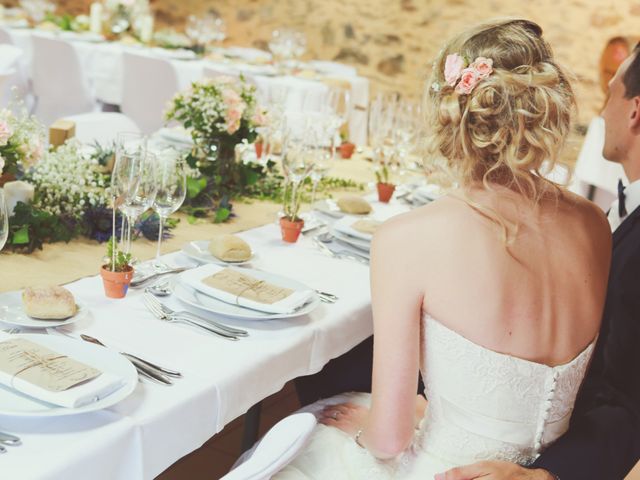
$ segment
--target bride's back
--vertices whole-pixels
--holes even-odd
[[[610,233],[604,214],[587,201],[556,187],[540,173],[553,167],[570,127],[575,98],[566,74],[555,62],[549,45],[544,41],[540,27],[523,19],[484,24],[467,30],[447,44],[434,64],[431,86],[424,101],[428,120],[430,157],[451,173],[461,187],[451,195],[397,221],[416,233],[407,236],[417,249],[413,250],[424,272],[424,309],[452,329],[489,348],[547,364],[565,363],[582,350],[596,336],[603,308],[610,253]]]
[[[420,261],[424,275],[424,310],[450,328],[476,343],[492,350],[551,365],[566,363],[584,349],[593,339],[599,328],[605,295],[610,253],[610,236],[606,219],[596,206],[567,192],[560,197],[543,200],[535,207],[517,195],[504,190],[495,192],[469,191],[465,200],[451,196],[413,213],[406,221],[414,223],[417,229],[424,229],[421,242],[415,235],[416,248],[423,252]],[[474,204],[492,208],[504,221],[517,223],[518,229],[509,245],[502,238],[500,228],[494,221],[481,215],[467,203],[470,198]]]

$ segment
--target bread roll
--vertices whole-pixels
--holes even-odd
[[[354,214],[367,214],[371,212],[372,208],[370,204],[365,200],[361,197],[356,195],[346,195],[337,200],[337,204],[341,211],[345,213]]]
[[[39,319],[63,319],[68,318],[76,314],[77,310],[77,306],[74,298],[71,292],[64,288],[59,286],[48,286],[44,287],[28,287],[23,292],[22,297],[25,313],[31,317]]]
[[[209,243],[209,250],[212,255],[221,260],[228,262],[236,262],[245,261],[251,258],[252,254],[250,246],[245,241],[238,237],[230,234],[221,234],[213,237]]]

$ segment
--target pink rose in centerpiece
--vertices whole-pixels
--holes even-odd
[[[222,92],[222,96],[224,103],[228,106],[232,106],[240,104],[242,100],[241,96],[234,90],[230,88],[225,88]]]
[[[446,83],[450,86],[454,86],[456,82],[460,76],[464,67],[465,62],[464,58],[457,54],[450,54],[446,57],[444,73]]]
[[[483,78],[476,69],[470,67],[463,70],[461,74],[460,80],[455,89],[456,92],[460,94],[470,94],[479,81]]]
[[[469,67],[476,70],[481,77],[481,78],[485,78],[489,76],[493,71],[492,64],[493,66],[493,60],[485,57],[477,57],[474,62]]]
[[[241,123],[239,119],[238,120],[230,121],[227,124],[227,129],[226,129],[228,134],[232,135],[239,130],[240,126]]]
[[[12,136],[12,132],[10,127],[6,121],[0,120],[0,146],[5,146],[8,142],[11,136]]]
[[[256,109],[251,119],[252,123],[256,126],[260,127],[266,125],[267,121],[267,112],[261,109]]]

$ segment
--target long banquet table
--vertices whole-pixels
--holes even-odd
[[[85,36],[71,32],[55,33],[35,29],[5,28],[14,43],[24,51],[24,67],[30,72],[32,59],[31,39],[34,34],[49,36],[63,40],[72,45],[77,53],[82,69],[94,91],[97,99],[108,104],[121,105],[123,97],[123,66],[122,57],[125,52],[147,55],[167,59],[175,70],[180,89],[186,89],[192,82],[204,77],[206,68],[222,73],[234,74],[240,72],[251,76],[260,88],[267,90],[275,88],[284,88],[291,92],[297,92],[291,98],[287,108],[294,110],[304,108],[303,95],[318,95],[324,87],[322,82],[323,78],[338,78],[350,83],[353,108],[349,122],[349,134],[352,142],[363,146],[367,141],[367,111],[369,100],[369,79],[357,75],[353,67],[325,62],[311,62],[309,66],[315,66],[319,69],[317,75],[312,78],[289,75],[266,75],[263,66],[222,59],[178,59],[173,51],[116,42],[101,42],[87,41]],[[142,83],[150,79],[141,79]]]
[[[284,244],[274,221],[265,225],[238,233],[258,252],[252,267],[292,277],[314,288],[331,292],[341,298],[336,304],[322,304],[309,315],[285,320],[227,322],[250,331],[250,337],[233,342],[155,319],[142,304],[142,291],[131,291],[124,300],[108,300],[103,293],[101,279],[96,276],[83,278],[67,285],[77,299],[90,309],[92,318],[75,325],[72,334],[87,333],[120,350],[129,352],[181,371],[185,376],[169,388],[141,381],[132,395],[112,408],[76,416],[49,418],[24,418],[0,415],[0,429],[22,437],[23,446],[11,449],[0,457],[2,477],[26,479],[85,479],[89,473],[92,479],[127,480],[153,478],[183,456],[198,448],[227,424],[264,398],[280,390],[285,383],[295,377],[315,373],[329,360],[345,352],[372,333],[368,266],[357,262],[326,257],[307,237],[293,245]],[[1,288],[11,288],[11,278],[19,278],[20,263],[30,257],[4,253],[0,256]],[[373,207],[383,218],[408,209],[401,203],[377,204]],[[164,262],[184,265],[190,261],[179,251],[163,256]],[[359,171],[363,179],[364,161],[343,162],[343,170]],[[220,227],[212,225],[188,226],[205,236]],[[61,262],[54,256],[51,261],[35,260],[42,272]],[[6,298],[19,296],[21,292],[15,290],[0,294],[0,306]],[[253,209],[262,210],[270,220],[274,210],[255,203]],[[168,306],[184,308],[179,301],[169,296]],[[64,247],[72,255],[76,241]],[[87,268],[95,270],[99,258]]]

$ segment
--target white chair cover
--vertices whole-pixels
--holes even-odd
[[[125,52],[123,56],[123,94],[121,106],[121,111],[135,122],[144,134],[149,134],[161,128],[164,123],[164,113],[168,103],[179,90],[179,84],[176,72],[171,63],[165,59],[149,57],[144,55]]]
[[[49,125],[54,121],[64,116],[95,111],[99,108],[87,80],[87,76],[83,73],[77,53],[73,47],[65,41],[43,36],[33,35],[33,87],[37,100],[35,114],[45,125]]]
[[[14,44],[13,38],[12,37],[9,31],[5,28],[1,26],[0,27],[0,44]]]
[[[108,145],[114,142],[119,132],[132,132],[139,133],[140,130],[133,120],[121,113],[109,112],[98,112],[65,117],[65,119],[75,122],[76,126],[76,137],[84,144],[92,144],[96,142],[104,146]]]
[[[289,463],[305,445],[316,424],[315,416],[310,413],[298,413],[285,418],[272,427],[252,451],[248,452],[249,459],[241,463],[220,480],[263,480],[268,479]]]
[[[33,107],[34,102],[29,83],[25,70],[24,53],[22,49],[13,44],[12,39],[6,30],[0,27],[0,73],[3,77],[3,83],[0,89],[0,108],[5,108],[13,101],[22,101],[27,110],[31,112]]]

